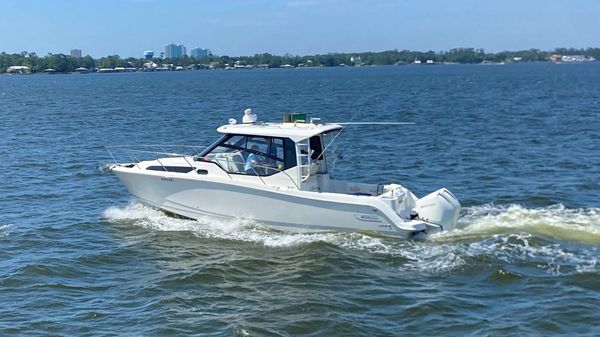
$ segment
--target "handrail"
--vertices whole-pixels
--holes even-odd
[[[169,152],[164,149],[167,147],[189,148],[192,149],[194,153],[198,153],[198,149],[203,149],[207,147],[192,145],[166,144],[140,144],[126,145],[119,144],[115,145],[104,145],[104,147],[110,155],[117,165],[118,162],[112,152],[116,149],[122,149],[131,152],[166,155],[170,157],[181,157],[192,156],[195,154],[188,154],[173,152]],[[138,148],[154,148],[158,147],[162,151],[147,151]]]
[[[298,165],[299,169],[298,173],[300,181],[303,182],[307,181],[311,174],[309,169],[312,167],[310,143],[309,139],[306,139],[296,143],[296,158]],[[303,173],[304,169],[306,169],[306,175]],[[306,159],[306,163],[304,163],[304,159]]]
[[[168,152],[151,151],[139,150],[129,149],[126,151],[131,152],[142,153],[153,154],[157,154],[166,155],[170,157],[181,157],[188,156],[190,155],[176,153]]]
[[[193,148],[197,148],[200,146],[194,145],[190,145],[170,144],[129,144],[131,145],[123,144],[117,144],[115,145],[104,145],[105,148],[116,148],[137,147],[182,147]]]
[[[158,156],[159,155],[165,155],[169,157],[180,157],[192,168],[197,168],[187,159],[194,156],[192,155],[170,152],[165,151],[164,148],[170,146],[174,147],[191,148],[196,149],[200,146],[182,145],[173,144],[171,145],[152,144],[150,145],[108,145],[104,146],[116,165],[120,164],[113,153],[117,149],[124,151],[126,154],[136,166],[138,169],[142,169],[138,164],[139,160],[136,154],[144,154],[155,155],[152,160],[156,160],[166,173],[168,170]],[[263,178],[264,176],[260,175],[255,168],[262,168],[266,170],[271,170],[277,173],[283,173],[299,191],[301,189],[293,178],[286,172],[276,167],[259,164],[253,164],[252,169],[254,173],[261,181],[265,186],[269,186]],[[235,174],[237,172],[231,172],[223,167],[216,161],[210,159],[205,162],[210,162],[215,164],[227,174],[230,179],[233,179],[231,173]],[[133,148],[154,147],[160,148],[164,151],[152,151],[137,149]],[[235,165],[246,165],[246,163],[227,158]]]
[[[106,148],[109,154],[112,158],[116,165],[117,164],[118,166],[118,163],[116,159],[112,153],[109,148]]]
[[[266,165],[257,164],[253,164],[251,167],[255,174],[255,175],[259,177],[265,186],[268,186],[264,180],[263,181],[263,176],[259,175],[255,168],[255,167],[275,171],[278,173],[282,173],[287,177],[290,179],[290,180],[299,191],[301,189],[298,185],[290,175],[281,169]],[[232,161],[232,163],[237,164],[245,165],[247,163],[236,161]]]
[[[213,160],[207,159],[209,160],[204,160],[203,158],[202,162],[210,163],[215,165],[227,174],[230,179],[233,180],[233,179],[228,171],[223,168],[219,163]]]
[[[165,147],[192,148],[194,153],[198,153],[198,149],[204,148],[200,146],[172,144],[165,145],[157,144],[141,144],[137,145],[133,145],[104,145],[105,148],[116,165],[120,164],[113,153],[117,149],[125,151],[126,155],[139,167],[137,164],[138,159],[135,154],[148,154],[153,155],[153,159],[158,161],[160,165],[164,167],[160,161],[159,155],[164,155],[170,157],[182,157],[190,167],[194,168],[194,165],[186,158],[194,155],[192,154],[186,154],[166,151]],[[150,151],[137,148],[160,148],[162,151]]]

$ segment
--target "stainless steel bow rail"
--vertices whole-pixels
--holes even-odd
[[[192,164],[196,160],[196,156],[200,154],[206,147],[201,146],[170,144],[172,145],[156,144],[151,144],[147,145],[108,145],[104,146],[115,164],[106,164],[102,166],[102,170],[109,171],[113,165],[134,165],[141,170],[143,169],[137,164],[142,161],[154,160],[162,167],[165,172],[169,172],[166,166],[162,163],[160,159],[169,158],[182,158],[191,169],[195,170],[198,168]],[[268,186],[261,175],[256,171],[256,168],[273,171],[284,174],[299,191],[300,188],[291,176],[287,173],[278,168],[270,166],[257,164],[253,164],[252,168],[254,175],[258,177],[265,186]],[[203,158],[202,161],[214,163],[226,173],[230,179],[234,180],[229,171],[221,166],[217,161]],[[168,151],[165,149],[186,149],[192,153],[184,153]],[[119,162],[117,158],[127,157],[129,160]],[[245,162],[233,161],[234,164],[245,165]],[[190,162],[189,158],[192,158],[192,162]],[[159,151],[151,149],[159,149]]]
[[[139,168],[138,162],[148,160],[155,160],[167,171],[164,165],[160,161],[161,158],[169,157],[170,158],[180,157],[184,159],[191,168],[196,168],[185,158],[194,156],[206,147],[192,145],[166,144],[145,144],[143,145],[112,145],[104,146],[116,165],[121,165],[124,163],[118,161],[116,157],[126,156],[129,160],[124,162],[134,163]],[[185,149],[193,152],[187,154],[178,152],[168,151],[166,149]]]

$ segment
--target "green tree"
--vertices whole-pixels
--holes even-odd
[[[89,69],[94,69],[96,66],[96,61],[89,55],[84,56],[86,57],[81,58],[79,65],[82,67]]]
[[[112,69],[116,67],[124,67],[127,63],[121,59],[119,55],[109,55],[98,60],[98,66],[101,68],[105,68]]]
[[[54,54],[47,57],[47,61],[48,67],[54,69],[58,72],[67,73],[73,71],[74,67],[74,61],[72,57],[61,54]]]

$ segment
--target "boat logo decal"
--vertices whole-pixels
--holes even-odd
[[[355,215],[357,219],[362,221],[377,222],[382,222],[382,221],[381,217],[377,215],[361,214],[355,214]]]

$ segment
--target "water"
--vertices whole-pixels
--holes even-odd
[[[0,335],[117,336],[273,336],[508,335],[600,335],[600,277],[600,63],[564,65],[522,64],[499,66],[423,66],[165,73],[14,76],[0,76],[0,170],[3,174],[0,193]],[[170,144],[207,145],[216,138],[215,128],[233,117],[239,120],[245,107],[252,107],[261,120],[279,120],[284,113],[302,112],[331,121],[413,121],[416,126],[351,128],[340,135],[336,151],[343,151],[343,160],[336,163],[335,177],[366,182],[401,182],[420,196],[445,185],[460,199],[464,207],[457,231],[437,235],[425,241],[405,241],[357,233],[290,234],[274,231],[247,220],[220,222],[210,219],[192,221],[172,218],[133,201],[116,178],[98,169],[111,159],[101,146],[109,144]]]

